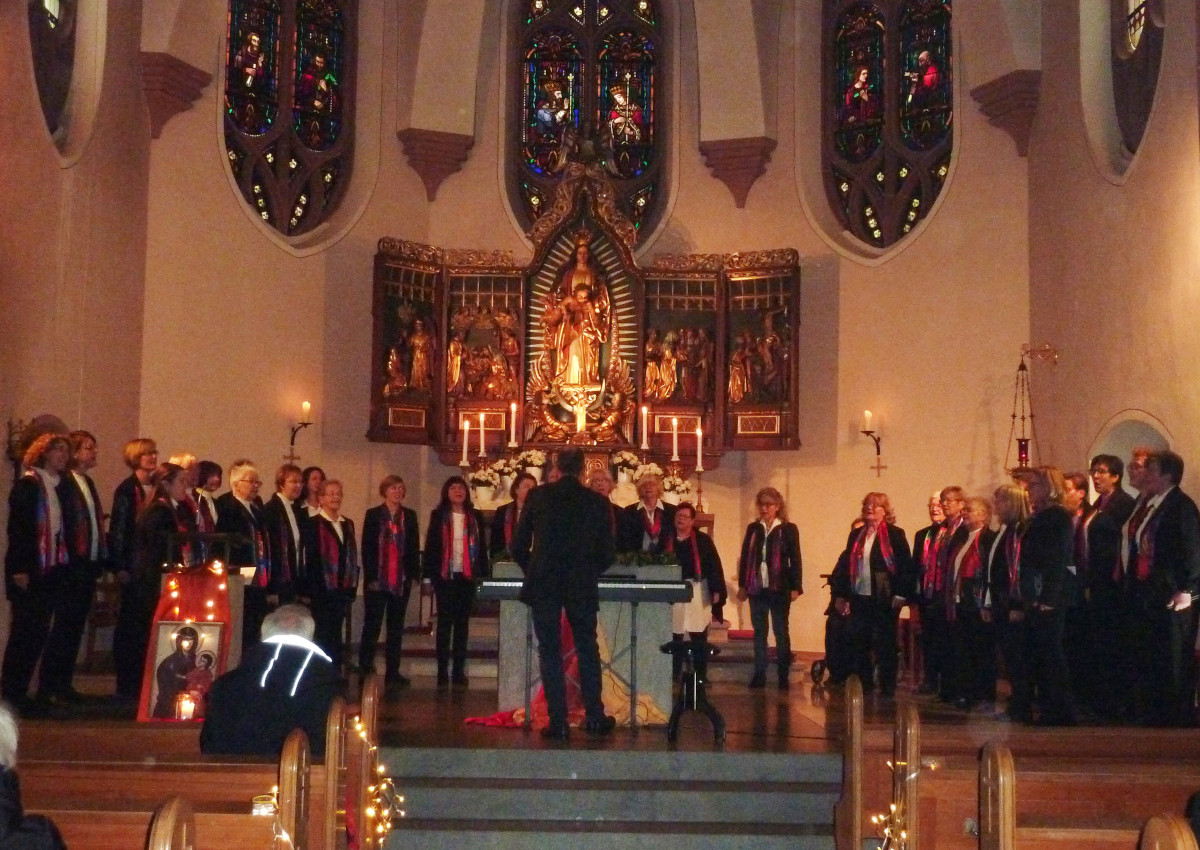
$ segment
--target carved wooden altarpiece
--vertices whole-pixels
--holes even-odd
[[[389,238],[381,239],[375,261],[370,440],[431,445],[448,465],[535,447],[551,452],[570,443],[588,448],[589,464],[602,464],[608,453],[624,448],[667,466],[676,427],[680,460],[672,465],[685,475],[696,467],[696,428],[702,428],[704,468],[713,469],[725,450],[778,450],[798,447],[799,257],[793,249],[727,254],[660,256],[650,269],[639,268],[632,255],[638,231],[615,207],[613,185],[599,163],[570,162],[563,171],[552,208],[536,221],[529,235],[535,246],[531,262],[519,267],[509,252],[451,250]]]

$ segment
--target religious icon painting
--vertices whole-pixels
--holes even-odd
[[[157,621],[151,648],[153,656],[153,671],[148,688],[143,687],[143,700],[139,707],[139,720],[186,721],[203,719],[208,694],[213,682],[223,671],[220,659],[224,624],[215,622],[173,621]]]

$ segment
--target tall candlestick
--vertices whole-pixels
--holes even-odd
[[[479,457],[486,457],[486,453],[485,442],[486,438],[485,417],[485,413],[480,411],[479,418],[479,428],[480,438]]]
[[[672,454],[671,461],[680,461],[678,451],[678,417],[672,417]]]
[[[516,415],[517,413],[517,406],[516,402],[510,402],[510,436],[509,447],[514,448],[518,446],[516,437],[517,431]]]
[[[644,405],[641,407],[642,421],[642,439],[640,448],[644,451],[649,450],[648,435],[648,407]]]
[[[302,416],[301,421],[306,422],[310,421],[310,417],[311,405],[307,400],[302,403]]]
[[[462,424],[462,429],[463,433],[462,440],[462,456],[460,465],[464,466],[468,466],[468,449],[470,425],[470,420],[464,417]]]
[[[697,446],[697,453],[696,470],[698,473],[703,471],[703,464],[702,451],[703,439],[702,428],[698,426],[696,430]]]

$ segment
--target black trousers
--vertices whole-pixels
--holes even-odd
[[[1093,708],[1105,717],[1118,718],[1127,715],[1132,706],[1132,695],[1134,688],[1131,676],[1133,668],[1129,660],[1129,646],[1126,640],[1122,594],[1117,586],[1110,582],[1093,582],[1090,591],[1090,598],[1085,604],[1087,623],[1088,654],[1081,671],[1082,681],[1076,687]]]
[[[46,576],[31,576],[27,589],[10,591],[11,624],[9,637],[0,671],[0,692],[6,700],[20,702],[27,698],[34,670],[46,647],[55,605],[60,594],[66,567],[62,564]]]
[[[93,599],[96,582],[101,570],[98,564],[90,562],[70,564],[66,569],[53,609],[53,620],[47,640],[39,676],[39,695],[62,695],[71,689],[80,645]]]
[[[312,598],[312,612],[315,623],[314,642],[330,656],[336,668],[340,669],[344,658],[344,648],[343,627],[350,610],[350,606],[353,600],[353,592],[325,590]]]
[[[596,720],[603,718],[605,713],[601,699],[601,674],[597,635],[597,601],[580,601],[538,600],[530,604],[535,634],[538,644],[539,663],[543,688],[546,699],[550,726],[562,728],[567,722],[566,694],[561,651],[561,616],[564,611],[572,632],[577,656],[581,690],[587,719]]]
[[[379,591],[364,591],[364,622],[360,642],[359,667],[365,672],[372,671],[381,628],[386,620],[385,665],[385,679],[393,679],[399,674],[405,614],[410,599],[411,583],[406,582],[401,594]]]
[[[1011,621],[1007,610],[996,607],[993,611],[999,641],[1011,690],[1008,714],[1012,719],[1027,722],[1032,720],[1033,688],[1027,651],[1027,624],[1025,620]]]
[[[1195,669],[1194,646],[1196,635],[1196,605],[1182,611],[1170,611],[1154,597],[1149,598],[1136,586],[1130,597],[1126,629],[1130,648],[1135,689],[1135,716],[1140,722],[1156,726],[1189,726],[1195,723],[1193,703],[1195,688]]]
[[[436,652],[439,678],[444,678],[452,662],[455,677],[464,675],[469,633],[469,621],[476,593],[475,581],[463,578],[434,579],[434,587],[437,600]]]
[[[1030,663],[1031,678],[1035,686],[1042,721],[1049,723],[1074,723],[1076,718],[1064,645],[1065,612],[1062,608],[1047,612],[1032,611],[1026,612],[1026,649]]]
[[[858,675],[865,692],[871,692],[875,683],[875,669],[878,665],[878,686],[884,694],[895,693],[898,653],[896,641],[896,623],[897,613],[889,604],[868,595],[854,595],[850,600],[850,612],[846,626],[850,645],[851,671]]]
[[[246,586],[244,591],[243,602],[243,631],[242,638],[243,656],[253,646],[260,641],[262,624],[269,610],[266,588]]]
[[[122,587],[120,606],[113,639],[114,661],[116,672],[116,691],[119,698],[136,699],[140,693],[149,639],[149,632],[158,598],[157,588],[161,578],[141,579],[135,576]]]
[[[767,640],[768,616],[776,641],[776,662],[780,678],[788,676],[791,660],[791,648],[788,616],[791,602],[789,593],[765,590],[749,597],[749,603],[753,633],[754,663],[754,675],[765,675],[767,664]]]
[[[995,701],[997,673],[995,631],[993,624],[983,622],[978,609],[961,605],[957,608],[955,621],[951,625],[951,645],[954,659],[952,692],[956,698],[965,699],[968,703],[991,702]]]
[[[933,600],[921,602],[920,606],[922,651],[924,660],[924,684],[926,688],[948,696],[952,686],[949,670],[952,661],[949,622],[946,616],[945,602],[939,593]]]

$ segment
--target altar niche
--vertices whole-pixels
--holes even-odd
[[[567,164],[552,207],[533,226],[534,255],[528,265],[518,266],[509,252],[455,251],[388,238],[381,239],[375,261],[370,440],[433,445],[446,464],[470,465],[532,447],[552,452],[565,445],[580,445],[597,457],[626,447],[649,459],[670,463],[677,445],[676,471],[715,468],[724,450],[788,450],[798,446],[799,257],[795,249],[660,257],[645,270],[633,258],[637,229],[615,209],[611,179],[593,163]]]

